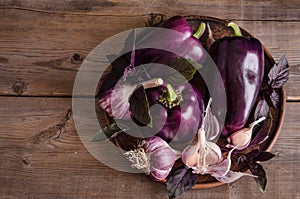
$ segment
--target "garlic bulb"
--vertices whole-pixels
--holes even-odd
[[[106,91],[98,100],[98,102],[99,106],[109,114],[109,116],[113,117],[117,119],[127,119],[127,120],[131,119],[131,117],[129,107],[130,106],[129,102],[129,98],[136,88],[137,89],[141,84],[144,88],[144,89],[156,87],[160,86],[163,84],[163,80],[160,78],[155,78],[150,80],[141,82],[136,84],[137,83],[133,84],[130,82],[125,82],[121,81],[117,83],[114,87]]]
[[[190,168],[193,168],[194,172],[200,174],[204,174],[208,172],[208,167],[217,163],[222,159],[222,154],[220,149],[218,145],[212,142],[206,140],[205,132],[203,129],[199,129],[198,134],[198,139],[196,143],[185,148],[182,154],[182,160],[184,164]]]
[[[157,136],[153,136],[148,138],[138,145],[137,149],[132,150],[124,153],[124,154],[132,164],[131,166],[140,170],[151,176],[155,180],[160,181],[166,178],[170,172],[175,162],[180,156],[178,156],[177,151],[173,150],[164,140]]]

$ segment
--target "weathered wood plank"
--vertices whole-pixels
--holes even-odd
[[[74,80],[82,59],[98,44],[102,41],[115,34],[128,29],[138,27],[144,27],[148,19],[148,16],[138,17],[130,17],[126,18],[120,17],[76,15],[56,14],[43,13],[21,10],[0,10],[1,19],[0,24],[0,95],[14,95],[18,94],[38,96],[71,96]],[[299,37],[300,33],[300,22],[257,21],[237,21],[241,26],[259,38],[269,50],[277,62],[282,54],[286,53],[291,67],[291,77],[287,87],[287,94],[289,99],[299,99],[300,95],[299,91],[300,57],[299,51],[300,41]],[[72,58],[75,53],[74,60]]]
[[[125,198],[168,198],[164,185],[152,181],[142,174],[132,174],[119,172],[105,166],[88,153],[81,142],[75,130],[74,123],[69,111],[72,99],[54,98],[0,97],[0,185],[0,198],[7,198]],[[267,191],[264,195],[257,191],[255,183],[252,179],[246,177],[232,184],[205,190],[195,190],[187,192],[182,198],[235,198],[299,198],[300,191],[298,190],[300,173],[299,167],[300,161],[300,135],[299,114],[300,108],[299,103],[287,103],[286,117],[281,134],[271,152],[279,152],[280,155],[264,165],[268,175],[269,182]]]
[[[166,198],[167,194],[164,185],[153,182],[147,177],[141,174],[132,174],[120,172],[107,167],[100,163],[87,152],[80,140],[74,127],[73,119],[67,114],[70,103],[70,99],[64,99],[5,97],[1,97],[0,100],[0,119],[1,128],[0,133],[0,198],[7,198],[104,198],[142,198]],[[206,193],[206,190],[196,191],[192,191],[183,198],[196,198],[203,193],[206,197],[220,196],[217,198],[225,198],[222,193],[226,193],[227,187],[223,186],[215,189],[219,194],[212,192]]]
[[[46,0],[39,0],[33,2],[29,0],[5,0],[0,4],[3,6],[15,7],[19,9],[33,9],[42,12],[51,12],[75,14],[79,14],[86,13],[94,15],[108,15],[131,16],[134,12],[134,15],[146,15],[152,13],[160,13],[171,16],[174,15],[213,15],[216,17],[229,19],[252,20],[300,20],[300,2],[296,0],[280,1],[279,0],[273,1],[254,0],[248,1],[236,1],[232,0],[228,1],[217,1],[219,0],[208,1],[202,0],[198,1],[194,0],[184,1],[177,0],[173,1],[167,0],[157,1],[141,0],[143,1],[135,0],[126,1],[116,0],[94,0],[86,1],[80,0],[64,1],[56,0],[51,2],[51,4]]]
[[[272,198],[276,199],[287,198],[300,198],[300,193],[299,189],[300,185],[299,179],[300,175],[300,146],[299,121],[300,117],[299,113],[300,109],[299,103],[287,103],[286,115],[283,127],[280,135],[277,142],[272,150],[275,153],[279,153],[279,155],[266,163],[263,163],[265,169],[267,173],[268,182],[267,191],[263,194],[258,191],[253,180],[241,179],[235,183],[230,186],[230,198],[234,199],[243,198],[258,198],[267,199]]]

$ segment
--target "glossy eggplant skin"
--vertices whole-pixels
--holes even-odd
[[[241,129],[246,123],[256,101],[262,82],[264,74],[264,52],[262,44],[258,39],[239,36],[233,37],[225,37],[213,43],[210,49],[209,53],[218,68],[224,83],[227,99],[227,110],[224,127],[222,131],[222,136],[227,137],[235,131]],[[225,102],[219,102],[216,98],[217,107]],[[214,92],[218,92],[217,88]]]
[[[146,64],[151,64],[151,70],[147,70],[148,78],[160,78],[167,79],[170,75],[170,70],[164,70],[160,67],[156,67],[154,63],[157,63],[169,66],[178,59],[181,57],[177,54],[163,49],[171,49],[177,52],[180,51],[183,58],[192,60],[201,64],[205,59],[206,52],[198,39],[193,36],[193,31],[185,18],[181,16],[174,16],[159,25],[157,29],[148,30],[137,35],[134,48],[139,50],[135,50],[134,65],[135,67]],[[103,93],[112,88],[123,75],[126,67],[131,64],[131,51],[117,58],[112,64],[112,73],[109,74],[99,82],[100,90],[99,88],[98,96],[102,95]],[[143,48],[143,46],[158,46],[162,49],[154,48]],[[170,33],[167,36],[166,33]]]
[[[153,124],[153,128],[158,132],[156,136],[160,137],[169,143],[171,141],[176,142],[184,142],[191,141],[195,136],[202,123],[203,117],[204,104],[201,93],[196,89],[192,87],[187,84],[183,84],[173,88],[181,95],[181,100],[179,104],[171,108],[166,107],[159,102],[163,95],[166,90],[166,86],[161,86],[156,88],[152,88],[147,90],[147,95],[150,107],[156,104],[160,104],[163,108],[158,111],[154,113],[150,112],[152,119]],[[162,127],[161,129],[157,129],[158,127]]]
[[[180,55],[163,49],[169,49],[175,52],[180,52],[183,58],[191,60],[200,64],[205,60],[205,51],[202,45],[198,39],[193,36],[193,31],[185,18],[181,16],[176,16],[171,18],[159,25],[157,29],[154,29],[146,34],[141,38],[137,38],[136,45],[137,50],[135,52],[136,59],[135,60],[135,66],[151,63],[156,63],[163,64],[169,66],[175,61],[180,58]],[[154,66],[151,71],[147,71],[152,78],[157,77],[161,77],[163,78],[168,76],[169,71],[164,71]],[[161,48],[146,48],[138,49],[142,46],[158,46]]]

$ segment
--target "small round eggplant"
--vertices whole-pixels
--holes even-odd
[[[195,89],[188,84],[184,84],[177,86],[173,88],[170,84],[158,87],[152,88],[147,90],[147,95],[150,107],[155,104],[159,104],[163,106],[159,112],[152,113],[150,112],[152,118],[153,128],[155,128],[163,126],[162,129],[156,129],[158,133],[156,135],[160,137],[169,142],[171,141],[184,143],[182,142],[190,141],[194,138],[197,133],[198,128],[201,126],[203,118],[203,100],[201,94]],[[160,123],[165,122],[164,125]]]

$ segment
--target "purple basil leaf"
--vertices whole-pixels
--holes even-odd
[[[252,160],[258,156],[260,152],[259,149],[255,149],[253,150],[249,153],[246,155],[246,156],[248,160]]]
[[[265,192],[267,183],[266,173],[262,166],[256,162],[251,160],[249,160],[248,163],[249,168],[252,174],[258,177],[254,177],[254,179],[256,182],[258,187],[261,192]]]
[[[264,123],[263,125],[259,130],[254,136],[249,145],[250,146],[256,144],[260,144],[265,141],[268,137],[271,129],[272,128],[272,124],[273,120],[272,117],[267,117],[267,119]]]
[[[268,75],[269,78],[268,83],[272,88],[281,88],[287,81],[289,77],[289,66],[285,55],[283,55],[280,60],[278,64],[274,64],[274,65],[271,69]]]
[[[238,165],[246,161],[247,159],[248,158],[244,155],[240,154],[238,157],[237,165],[238,163]]]
[[[269,105],[268,105],[266,100],[265,99],[261,99],[258,103],[256,107],[254,115],[254,119],[257,120],[262,117],[267,117],[269,112]]]
[[[111,62],[112,69],[110,73],[103,77],[101,77],[100,82],[101,86],[99,90],[98,96],[101,95],[108,90],[115,86],[119,79],[124,75],[124,71],[126,67],[128,67],[132,58],[132,52],[127,51],[132,51],[130,50],[134,49],[135,39],[136,37],[135,30],[132,30],[126,39],[124,46],[124,47],[119,54],[111,54],[106,56],[109,62],[110,64]],[[129,53],[124,54],[125,51]]]
[[[112,69],[109,74],[107,74],[104,76],[100,78],[99,84],[100,86],[98,96],[101,95],[102,95],[108,90],[112,88],[116,85],[118,81],[122,76],[124,72],[125,67],[127,66],[129,62],[125,55],[118,57],[116,60],[111,63]],[[111,55],[111,57],[115,56],[116,55]],[[113,57],[112,59],[114,59]]]
[[[146,126],[146,125],[150,125],[151,127],[151,122],[152,122],[150,114],[149,105],[146,94],[145,89],[144,90],[143,86],[139,86],[132,94],[129,99],[130,106],[129,108],[131,112],[133,118],[143,125]]]
[[[278,108],[279,106],[279,95],[274,91],[270,94],[270,98],[272,103],[275,108]]]
[[[263,152],[263,151],[259,153],[254,159],[256,161],[267,161],[271,159],[276,156],[276,155],[269,152]]]
[[[198,177],[196,174],[192,173],[192,170],[185,167],[181,167],[171,171],[167,179],[167,189],[169,193],[169,198],[172,199],[178,197],[188,190],[189,190],[197,183]]]
[[[128,134],[126,134],[128,133],[123,131],[117,134],[117,135],[112,137],[114,142],[115,143],[116,143],[118,147],[126,151],[128,151],[136,149],[138,143],[142,143],[143,139],[139,137],[135,137]],[[129,129],[132,130],[138,130],[136,129]],[[119,122],[118,123],[119,125]]]

